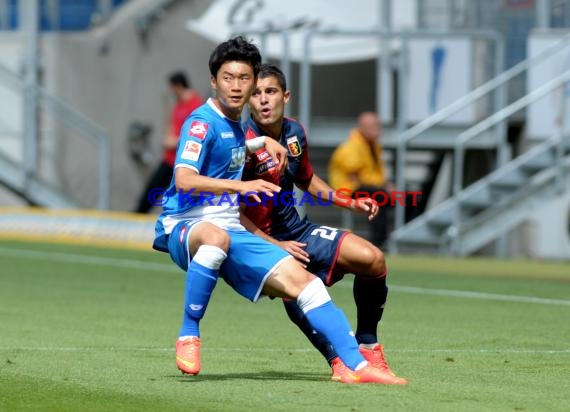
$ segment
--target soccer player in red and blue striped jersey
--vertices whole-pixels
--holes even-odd
[[[246,139],[266,135],[280,142],[288,151],[288,166],[283,174],[278,171],[273,160],[263,148],[247,158],[243,180],[262,179],[280,186],[282,190],[278,196],[255,205],[246,205],[241,221],[248,230],[280,246],[305,265],[308,271],[320,277],[327,286],[331,286],[347,273],[355,274],[353,290],[357,311],[357,326],[356,337],[362,355],[375,366],[394,376],[386,361],[382,345],[378,343],[377,328],[383,313],[388,291],[386,283],[387,269],[383,252],[365,239],[350,232],[331,227],[318,225],[300,217],[295,207],[295,203],[299,204],[305,197],[300,199],[284,198],[284,194],[292,194],[295,186],[316,197],[318,202],[335,203],[356,211],[367,213],[372,220],[379,212],[378,206],[370,199],[351,200],[349,195],[343,197],[315,174],[309,160],[306,132],[300,123],[284,116],[284,109],[290,98],[285,77],[279,68],[271,65],[262,65],[258,76],[257,85],[249,101],[251,116],[247,123]],[[303,332],[328,361],[333,371],[333,379],[339,379],[346,371],[335,350],[323,335],[315,331],[294,300],[285,299],[284,304],[289,317]]]

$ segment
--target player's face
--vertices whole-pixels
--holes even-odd
[[[264,78],[258,78],[256,87],[249,100],[249,105],[250,111],[255,121],[260,125],[268,127],[276,125],[281,125],[284,115],[285,104],[289,101],[290,96],[290,92],[282,90],[276,77],[272,76]]]
[[[252,66],[248,63],[240,61],[231,61],[223,64],[218,71],[217,75],[211,79],[211,85],[215,92],[216,97],[214,101],[217,107],[228,117],[235,120],[239,120],[243,107],[247,102],[253,90],[255,80]]]

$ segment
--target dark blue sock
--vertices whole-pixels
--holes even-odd
[[[179,336],[200,336],[199,329],[199,323],[205,312],[212,293],[217,283],[218,274],[217,270],[208,268],[200,264],[193,260],[189,265],[186,276],[185,293],[185,303],[183,321]]]
[[[377,331],[378,325],[382,317],[388,293],[388,288],[386,282],[386,277],[375,279],[367,279],[360,277],[355,277],[353,285],[353,294],[357,310],[357,319],[356,338],[358,343],[371,344],[378,342]]]
[[[310,323],[317,332],[322,333],[327,340],[331,343],[334,349],[345,365],[354,371],[357,366],[365,360],[358,350],[358,344],[351,329],[350,325],[343,312],[336,307],[331,300],[322,305],[308,311],[305,314]]]

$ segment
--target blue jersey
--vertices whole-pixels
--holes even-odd
[[[282,190],[276,200],[268,200],[259,205],[247,206],[244,213],[258,227],[266,233],[279,240],[289,240],[294,239],[302,233],[309,224],[306,219],[301,219],[291,199],[286,198],[292,195],[296,183],[309,183],[313,175],[313,170],[309,160],[306,134],[302,125],[293,119],[285,118],[279,142],[288,149],[288,168],[280,177],[274,162],[265,149],[261,149],[247,158],[244,174],[244,180],[263,179],[280,186]],[[246,124],[246,135],[248,139],[265,134],[256,124],[251,117]]]
[[[244,132],[240,121],[234,121],[228,118],[214,105],[213,101],[210,99],[197,109],[186,119],[181,130],[174,168],[189,168],[204,176],[221,179],[241,180],[246,153]],[[207,220],[225,229],[243,229],[239,221],[239,204],[238,195],[225,193],[217,196],[205,194],[197,195],[191,190],[182,193],[176,189],[174,175],[164,195],[165,201],[162,214],[158,218],[155,229],[155,240],[153,246],[156,250],[168,251],[166,235],[169,235],[177,224],[182,221],[193,222]]]

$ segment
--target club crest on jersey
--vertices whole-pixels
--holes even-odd
[[[300,144],[298,140],[297,136],[293,136],[289,138],[287,138],[287,144],[290,154],[295,157],[301,155],[302,151]]]
[[[189,135],[192,136],[196,137],[202,140],[204,139],[207,133],[209,125],[206,123],[198,121],[192,121],[189,132]]]
[[[246,150],[245,145],[241,147],[233,148],[232,150],[232,154],[230,166],[229,165],[228,171],[237,171],[241,169],[245,163],[246,155]]]

